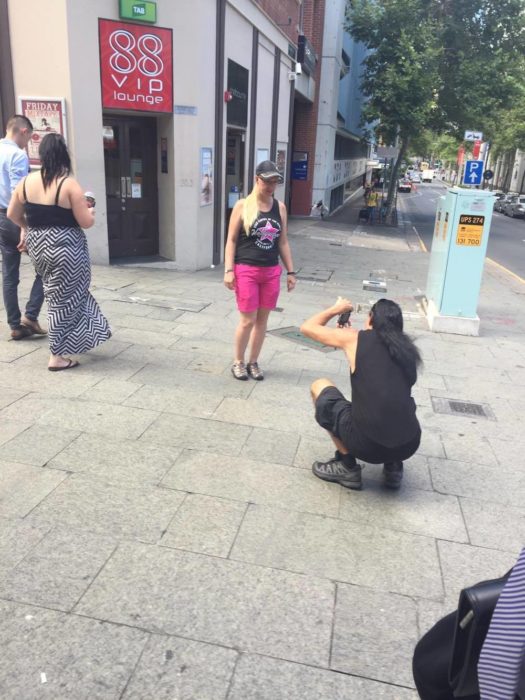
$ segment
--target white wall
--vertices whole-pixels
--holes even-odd
[[[344,0],[326,0],[321,71],[319,90],[319,103],[313,190],[312,201],[324,200],[325,206],[329,206],[331,184],[334,165],[334,154],[337,125],[337,112],[341,58],[345,4]]]

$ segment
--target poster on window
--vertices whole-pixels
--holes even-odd
[[[276,159],[276,163],[277,169],[283,179],[285,179],[286,161],[286,148],[277,148]]]
[[[201,156],[200,163],[200,206],[206,206],[213,203],[213,149],[209,147],[203,147],[200,152]]]
[[[40,167],[40,162],[38,151],[43,138],[49,133],[56,133],[61,134],[67,142],[66,123],[65,100],[62,98],[19,97],[19,112],[28,118],[31,122],[33,126],[33,133],[27,147],[30,165],[33,167]]]
[[[104,19],[99,19],[99,42],[102,97],[102,106],[106,108],[165,113],[173,113],[173,78],[172,29],[140,25]]]

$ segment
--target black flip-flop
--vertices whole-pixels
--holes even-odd
[[[48,367],[48,370],[53,372],[57,372],[66,370],[74,368],[78,366],[79,366],[79,362],[69,359],[68,364],[60,367]]]

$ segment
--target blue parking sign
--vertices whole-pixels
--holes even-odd
[[[463,183],[467,185],[480,185],[482,181],[483,171],[483,160],[470,160],[466,162]]]

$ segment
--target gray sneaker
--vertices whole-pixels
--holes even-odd
[[[312,471],[314,475],[323,480],[337,483],[349,489],[358,490],[362,490],[362,469],[360,465],[351,468],[347,468],[342,462],[334,458],[326,462],[314,462],[312,466]]]
[[[396,489],[400,488],[403,476],[403,463],[400,461],[385,463],[383,469],[384,483],[387,488]]]

